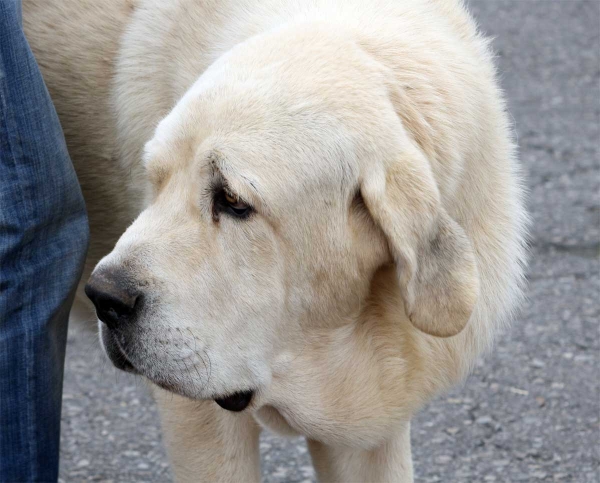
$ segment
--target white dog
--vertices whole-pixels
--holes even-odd
[[[520,177],[508,122],[488,47],[459,0],[103,0],[24,0],[25,28],[57,107],[89,208],[92,240],[85,279],[102,256],[85,289],[98,311],[104,349],[115,365],[154,382],[174,471],[180,481],[256,481],[260,479],[258,436],[262,425],[280,433],[305,435],[320,480],[347,482],[413,481],[409,431],[411,417],[431,397],[461,380],[509,317],[522,293],[525,221]]]

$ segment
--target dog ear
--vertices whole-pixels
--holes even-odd
[[[425,333],[440,337],[448,337],[457,334],[465,327],[471,316],[479,291],[479,280],[473,248],[463,229],[448,215],[441,205],[439,193],[428,162],[420,150],[415,147],[409,147],[400,158],[363,176],[361,192],[364,202],[372,217],[386,236],[397,267],[398,278],[405,304],[406,313],[414,326]]]

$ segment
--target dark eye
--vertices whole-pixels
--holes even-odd
[[[216,193],[214,202],[216,212],[224,212],[232,216],[243,219],[248,217],[252,211],[252,207],[237,196],[224,188]]]

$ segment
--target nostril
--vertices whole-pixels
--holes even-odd
[[[98,318],[108,326],[114,328],[132,319],[139,305],[140,295],[116,284],[108,283],[105,278],[101,283],[91,280],[85,287],[85,293],[95,306]]]

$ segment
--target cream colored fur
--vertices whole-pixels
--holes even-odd
[[[432,397],[460,381],[506,323],[521,297],[526,217],[510,128],[487,44],[458,0],[218,0],[103,0],[23,0],[25,29],[57,107],[89,210],[92,240],[84,281],[102,257],[99,267],[127,267],[153,300],[139,325],[139,338],[132,342],[132,360],[143,375],[181,395],[155,390],[175,474],[180,481],[256,481],[260,478],[258,447],[259,423],[285,434],[305,435],[321,481],[413,481],[409,431],[411,417]],[[225,179],[235,193],[252,204],[256,212],[246,221],[211,216],[211,184]],[[223,410],[210,400],[244,388],[256,391],[250,407],[238,415]]]

